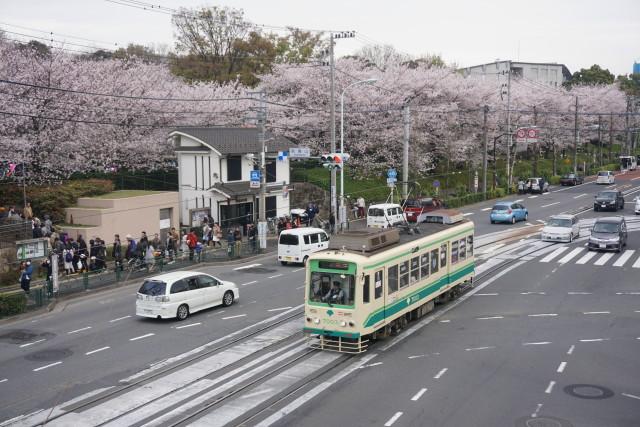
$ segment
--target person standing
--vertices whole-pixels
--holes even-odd
[[[242,242],[242,231],[241,233],[240,227],[236,227],[236,228],[234,232],[234,244],[235,256],[237,257],[241,256]]]
[[[249,227],[248,234],[248,238],[249,242],[252,252],[257,252],[257,232],[256,228],[253,223],[252,225],[251,223],[247,226]]]
[[[187,236],[187,242],[189,253],[189,260],[193,262],[194,256],[194,252],[198,243],[198,239],[194,228],[191,228],[190,231]]]
[[[358,218],[364,218],[365,216],[365,209],[366,205],[365,200],[361,195],[357,200],[358,214]]]
[[[68,243],[62,252],[62,256],[65,272],[68,275],[75,272],[74,264],[73,259],[74,261],[74,252],[72,247],[70,243]]]
[[[122,247],[120,239],[119,234],[115,234],[114,237],[114,241],[112,251],[112,256],[115,262],[115,269],[118,270],[118,268],[121,272],[123,270],[122,259]]]
[[[21,288],[24,290],[27,295],[30,294],[30,284],[32,277],[33,271],[33,267],[31,264],[31,260],[27,260],[25,263],[25,267],[22,271],[20,279]]]
[[[202,228],[203,238],[203,242],[206,246],[210,246],[212,228],[210,227],[208,222],[205,222]]]
[[[221,228],[217,222],[216,222],[213,227],[211,232],[213,245],[215,247],[217,243],[221,248],[222,246],[221,242],[222,236],[222,232]]]
[[[172,227],[169,234],[170,234],[171,238],[172,247],[168,248],[169,250],[173,250],[174,257],[175,256],[176,256],[178,252],[180,241],[180,236],[178,232],[175,228],[176,227]]]
[[[125,257],[128,261],[136,257],[137,247],[137,245],[135,241],[130,234],[126,235],[127,244],[127,248],[125,253]]]
[[[234,253],[235,241],[234,233],[232,229],[229,229],[227,235],[226,239],[227,241],[227,250],[229,258],[233,257]]]
[[[329,218],[330,230],[331,234],[334,234],[335,228],[335,217],[333,213],[331,213]]]
[[[29,202],[27,202],[26,205],[23,210],[23,216],[25,220],[31,220],[33,217],[33,211],[31,206]]]
[[[44,220],[45,218],[44,224],[44,228],[45,236],[51,236],[51,235],[53,232],[53,225],[49,215],[44,215]]]

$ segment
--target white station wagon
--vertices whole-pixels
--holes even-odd
[[[579,221],[577,217],[573,215],[553,215],[543,228],[541,232],[541,240],[546,241],[571,242],[580,236]]]
[[[221,280],[208,274],[192,271],[179,271],[164,274],[145,279],[137,293],[136,308],[136,314],[140,316],[160,319],[165,318],[176,318],[183,321],[192,313],[218,305],[229,306],[239,299],[238,287],[234,283]]]

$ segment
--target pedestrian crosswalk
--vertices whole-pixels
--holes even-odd
[[[576,247],[569,251],[572,248],[568,246],[560,246],[538,260],[542,263],[550,263],[555,262],[563,265],[573,262],[578,265],[583,265],[588,264],[596,266],[606,266],[636,268],[640,269],[640,252],[630,248],[619,253],[611,252],[603,252],[589,251],[583,247]]]

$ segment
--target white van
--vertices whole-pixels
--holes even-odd
[[[386,228],[405,223],[405,217],[400,204],[385,203],[381,204],[370,205],[367,212],[367,227]]]
[[[290,262],[301,263],[305,264],[310,254],[328,248],[329,244],[329,236],[323,229],[307,227],[298,228],[282,231],[279,237],[278,246],[278,259],[284,266]]]
[[[599,184],[613,184],[615,183],[615,179],[614,174],[612,171],[600,171],[597,176],[596,183]]]
[[[184,320],[191,314],[204,309],[218,305],[229,306],[239,299],[239,289],[233,282],[224,281],[204,273],[193,271],[178,271],[160,275],[146,279],[141,286],[137,293],[136,312],[138,316],[162,319],[173,318]]]

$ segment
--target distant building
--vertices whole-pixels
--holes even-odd
[[[250,188],[250,171],[259,169],[261,147],[258,128],[194,127],[182,127],[169,132],[169,138],[173,142],[178,164],[180,203],[180,223],[187,226],[199,226],[204,215],[212,216],[223,227],[242,225],[257,220],[259,188]],[[284,137],[271,134],[267,132],[265,141],[266,153],[266,189],[267,193],[265,206],[267,218],[289,214],[289,201],[285,186],[290,184],[288,156],[278,155],[287,152],[294,143]]]
[[[534,63],[507,61],[498,61],[490,63],[463,68],[460,69],[464,76],[482,77],[484,79],[499,79],[505,76],[510,67],[512,73],[512,77],[518,77],[555,87],[561,86],[565,82],[571,79],[571,73],[565,65],[554,63]]]
[[[640,63],[636,62],[634,62],[633,67],[633,74],[640,74]]]

